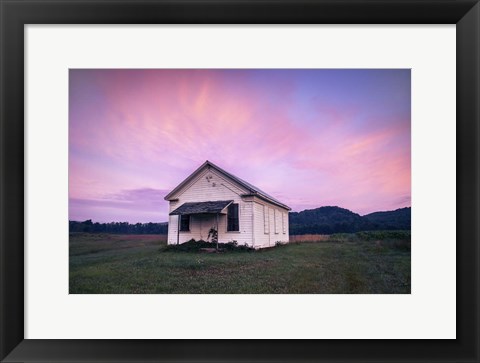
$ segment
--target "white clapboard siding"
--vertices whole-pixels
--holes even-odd
[[[257,203],[259,202],[254,202],[254,219],[255,241],[255,248],[265,247],[269,247],[269,226],[270,222],[268,216],[265,218],[264,209],[268,213],[269,206],[265,204]],[[266,226],[266,222],[268,225]]]
[[[273,204],[260,200],[255,200],[254,205],[254,220],[255,242],[255,247],[258,248],[274,246],[277,241],[279,242],[286,243],[289,241],[288,224],[288,211]],[[286,228],[285,233],[283,233],[282,224],[282,214],[285,214],[286,224]],[[278,228],[279,233],[275,233],[275,217]]]
[[[174,194],[169,194],[168,199],[170,200],[169,213],[185,203],[196,202],[231,200],[239,205],[239,231],[227,231],[227,218],[225,214],[219,215],[218,224],[218,230],[219,242],[226,243],[235,241],[239,244],[252,246],[259,248],[274,246],[276,242],[289,242],[288,209],[269,202],[258,196],[241,196],[251,192],[241,183],[231,180],[229,176],[210,166],[207,161],[205,168],[195,173],[195,177],[189,177],[187,182],[180,187]],[[217,223],[214,215],[191,215],[190,220],[190,231],[181,231],[178,235],[178,216],[169,216],[168,243],[173,244],[182,243],[192,239],[199,240],[207,240],[210,227],[216,227]]]
[[[219,215],[219,242],[225,243],[235,241],[239,244],[244,244],[253,245],[252,212],[252,201],[244,201],[240,195],[247,193],[248,191],[236,185],[216,171],[212,169],[207,169],[202,172],[193,180],[171,197],[179,200],[170,202],[170,212],[185,203],[190,202],[219,201],[217,200],[232,200],[239,205],[239,232],[227,232],[227,219],[226,215]],[[206,240],[209,228],[216,225],[214,217],[192,216],[190,222],[190,232],[180,232],[179,239],[179,243],[185,242],[193,238],[196,240],[202,239]],[[177,235],[178,221],[177,216],[170,216],[169,220],[168,239],[169,244],[177,244]]]

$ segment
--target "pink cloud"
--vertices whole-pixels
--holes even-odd
[[[380,114],[372,104],[358,102],[350,95],[330,100],[315,95],[315,87],[309,85],[304,93],[300,76],[273,76],[267,71],[260,82],[251,71],[181,70],[75,70],[71,72],[70,125],[70,197],[84,200],[105,200],[125,190],[170,190],[207,158],[229,171],[282,199],[297,211],[306,206],[337,205],[358,211],[369,212],[388,207],[401,197],[410,196],[410,120],[389,109]],[[166,217],[166,209],[162,202],[155,200],[160,216]],[[101,207],[114,209],[113,203]],[[76,209],[81,210],[80,203],[76,201]]]

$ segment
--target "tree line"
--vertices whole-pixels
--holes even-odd
[[[291,235],[314,234],[353,233],[361,231],[392,230],[410,230],[411,226],[411,207],[403,208],[392,211],[372,213],[364,216],[361,216],[347,209],[337,207],[328,206],[299,212],[289,212],[289,232]],[[127,222],[93,223],[91,219],[83,222],[69,221],[70,227],[70,232],[103,233],[134,234],[168,234],[168,223],[141,223],[131,224]]]
[[[97,233],[129,234],[168,234],[168,223],[141,223],[131,224],[127,222],[117,222],[103,223],[93,222],[90,219],[82,222],[74,221],[69,221],[69,231],[72,232]]]
[[[411,208],[401,208],[393,211],[377,212],[362,216],[347,209],[341,208],[334,206],[327,206],[319,208],[289,213],[289,231],[291,235],[314,234],[354,233],[362,231],[397,230],[410,230],[411,226]]]

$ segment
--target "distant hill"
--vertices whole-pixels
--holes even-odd
[[[362,216],[369,221],[374,224],[377,229],[384,229],[389,230],[398,229],[411,229],[411,207],[406,207],[408,208],[403,208],[392,211],[376,212]]]
[[[385,212],[377,212],[362,216],[347,209],[334,206],[327,206],[314,209],[289,213],[290,234],[294,235],[303,234],[321,234],[344,233],[350,233],[362,231],[379,230],[401,230],[410,229],[411,221],[411,207]]]
[[[351,233],[362,231],[385,230],[410,230],[411,226],[411,207],[403,208],[392,211],[377,212],[362,216],[347,209],[334,206],[326,206],[319,208],[289,213],[289,221],[290,227],[289,232],[291,235],[314,234]],[[168,230],[168,223],[141,223],[131,224],[127,222],[95,223],[90,220],[81,222],[73,221],[69,221],[70,232],[105,233],[138,234],[166,234]]]

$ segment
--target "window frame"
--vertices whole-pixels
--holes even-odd
[[[239,223],[240,219],[239,216],[240,212],[240,208],[239,203],[231,203],[227,208],[227,219],[226,217],[227,222],[226,231],[229,232],[240,232],[240,227]],[[230,221],[236,219],[237,221],[236,225],[237,229],[230,229]],[[236,210],[237,214],[236,218],[231,218],[231,208],[235,207],[236,205]],[[233,226],[235,227],[235,223]]]
[[[180,215],[180,225],[179,232],[190,232],[190,224],[191,220],[190,215]],[[183,220],[185,216],[187,219],[187,229],[182,228],[184,227]]]
[[[278,211],[275,207],[274,210],[274,232],[275,234],[279,234],[280,232],[280,228],[279,223],[277,219],[278,219]]]
[[[267,205],[263,205],[264,224],[264,234],[270,234],[270,217],[269,213],[270,209]]]

